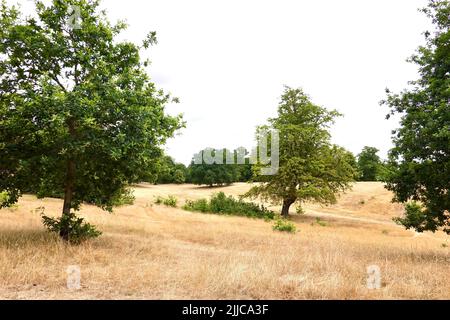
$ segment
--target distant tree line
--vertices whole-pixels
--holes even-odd
[[[194,160],[195,154],[188,168],[183,163],[177,163],[169,156],[165,155],[160,159],[156,178],[153,179],[156,184],[175,184],[190,183],[200,185],[214,186],[223,185],[229,185],[235,182],[247,182],[252,180],[253,176],[252,166],[248,157],[244,158],[245,164],[237,164],[237,150],[231,151],[225,148],[217,150],[223,150],[223,164],[216,163],[207,165],[204,161],[200,164],[195,164]],[[202,154],[207,152],[215,157],[216,149],[206,148],[197,154]],[[229,154],[235,159],[234,164],[226,164],[226,155]]]
[[[220,185],[229,185],[235,182],[257,182],[263,179],[256,174],[257,169],[255,165],[250,164],[250,158],[247,156],[244,164],[226,164],[226,154],[231,152],[235,160],[234,163],[237,163],[237,150],[231,151],[225,148],[217,150],[223,150],[224,157],[223,164],[195,164],[193,159],[188,167],[181,163],[176,163],[170,156],[164,155],[159,162],[159,170],[156,175],[155,184],[174,184],[191,183],[201,185],[213,186]],[[348,162],[356,172],[355,181],[386,181],[389,173],[389,164],[381,159],[378,154],[379,150],[375,147],[365,146],[359,154],[355,157],[351,152],[347,151],[348,158]],[[216,150],[211,148],[206,148],[198,153],[201,154],[204,152],[210,152],[214,157]]]

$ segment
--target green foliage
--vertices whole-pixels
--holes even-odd
[[[333,111],[329,111],[312,103],[307,95],[300,89],[285,88],[278,110],[278,117],[269,120],[270,125],[258,128],[257,135],[265,128],[278,130],[280,143],[279,147],[280,161],[278,174],[271,176],[260,176],[256,179],[263,182],[252,188],[245,196],[253,198],[260,197],[264,200],[271,201],[275,203],[283,203],[282,215],[288,215],[289,207],[296,202],[313,201],[325,204],[335,203],[337,194],[350,188],[355,175],[354,158],[352,154],[344,149],[330,143],[329,127],[340,113]]]
[[[433,229],[434,225],[428,225],[427,223],[430,219],[426,215],[429,213],[418,203],[414,201],[405,204],[405,213],[403,218],[394,218],[393,220],[398,224],[405,226],[406,229],[414,229],[419,232],[422,232],[428,230]]]
[[[187,168],[183,164],[177,163],[169,156],[162,156],[158,163],[157,176],[156,184],[182,184],[186,182],[187,174]]]
[[[156,204],[161,205],[161,204],[166,206],[173,207],[177,207],[177,203],[178,201],[176,197],[171,195],[166,198],[159,196],[156,198],[155,203]]]
[[[183,207],[184,210],[198,212],[206,213],[208,212],[212,212],[210,208],[210,207],[209,203],[207,199],[201,199],[193,201],[188,199]]]
[[[186,201],[186,203],[183,207],[184,210],[201,212],[206,213],[212,213],[230,215],[245,216],[255,218],[260,218],[270,220],[274,219],[274,213],[263,206],[259,206],[253,203],[237,200],[231,196],[226,196],[222,191],[213,195],[210,200],[202,199],[194,201]]]
[[[212,164],[208,164],[204,161],[200,164],[195,164],[193,160],[189,167],[189,181],[198,185],[207,185],[211,187],[217,185],[229,185],[239,180],[239,172],[238,165],[234,164],[227,164],[226,157],[234,154],[227,149],[223,149],[223,157],[217,156],[217,162]],[[211,154],[214,158],[216,155],[216,150],[211,148],[205,148],[193,157],[204,157],[205,154]]]
[[[272,228],[273,228],[273,230],[282,232],[295,233],[296,231],[296,227],[293,223],[288,221],[287,219],[279,218],[275,220],[275,222]]]
[[[140,51],[144,48],[117,38],[125,26],[124,22],[112,25],[99,7],[99,2],[92,0],[53,0],[49,6],[37,0],[36,18],[23,17],[17,7],[9,7],[4,0],[1,4],[0,25],[0,161],[0,190],[8,190],[9,202],[13,204],[24,191],[31,190],[39,197],[50,195],[65,195],[64,214],[68,215],[71,209],[78,210],[82,202],[92,202],[104,209],[111,211],[114,203],[129,184],[141,181],[156,165],[156,159],[162,155],[161,147],[183,124],[180,116],[170,116],[165,113],[165,105],[172,99],[152,83],[145,71],[145,62],[141,62]],[[67,22],[71,14],[69,5],[76,5],[81,11],[80,29],[72,28]],[[144,47],[156,42],[153,33],[146,40]]]
[[[131,189],[128,188],[124,191],[119,193],[116,198],[113,198],[112,203],[112,204],[114,207],[118,207],[128,205],[133,205],[134,203],[135,198]]]
[[[316,224],[320,226],[325,227],[327,226],[327,223],[323,221],[318,217],[316,217]]]
[[[296,208],[296,213],[300,215],[305,214],[305,212],[301,205],[298,205]]]
[[[408,228],[413,228],[420,232],[426,230],[435,231],[441,228],[450,234],[450,116],[450,15],[450,2],[446,0],[432,0],[423,11],[432,20],[434,27],[432,32],[425,32],[426,44],[420,47],[410,60],[419,66],[419,79],[410,82],[411,87],[397,94],[386,90],[387,98],[380,103],[391,108],[391,112],[389,116],[397,113],[401,115],[400,128],[394,131],[393,140],[394,146],[389,155],[389,163],[390,171],[387,178],[387,188],[395,193],[395,201],[405,203],[412,201],[418,201],[424,206],[419,209],[418,205],[410,204],[406,206],[407,213],[405,218],[398,221]]]
[[[380,151],[377,148],[365,146],[361,152],[358,156],[357,164],[359,173],[360,174],[359,179],[361,181],[378,181],[380,178],[380,174],[383,167],[380,157],[376,154]]]
[[[79,218],[72,214],[68,215],[64,215],[60,218],[55,219],[42,214],[42,218],[44,226],[51,232],[54,232],[63,237],[70,243],[75,244],[79,244],[89,239],[95,238],[101,235],[102,233],[89,223],[84,222],[84,218]]]
[[[4,192],[0,192],[0,208],[4,207],[8,203],[9,197],[7,192],[3,191]]]

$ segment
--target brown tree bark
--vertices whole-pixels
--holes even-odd
[[[63,209],[61,219],[62,223],[60,229],[60,237],[66,241],[69,241],[70,234],[70,230],[69,225],[65,222],[71,219],[71,212],[73,195],[74,191],[75,179],[75,173],[76,167],[74,159],[69,159],[67,162],[66,176],[65,181],[65,189]],[[73,119],[68,120],[69,133],[71,137],[75,137],[75,123]]]
[[[71,212],[73,193],[74,189],[75,171],[75,163],[73,160],[69,160],[67,164],[67,168],[65,186],[65,192],[63,208],[62,217],[62,221],[66,220],[71,218]],[[70,231],[67,224],[63,223],[60,230],[60,237],[66,241],[70,240],[69,239],[69,235]]]
[[[295,200],[288,198],[289,199],[284,199],[283,202],[281,214],[283,218],[284,216],[285,218],[289,216],[289,209],[291,205],[295,202]]]

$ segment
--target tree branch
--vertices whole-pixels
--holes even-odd
[[[62,84],[59,80],[57,76],[55,74],[52,78],[62,89],[64,92],[67,92],[67,90]]]

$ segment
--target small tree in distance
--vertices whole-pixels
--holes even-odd
[[[181,184],[186,182],[187,176],[187,169],[184,164],[179,163],[175,163],[175,162],[170,156],[164,155],[158,161],[158,165],[156,173],[156,179],[155,184]]]
[[[377,148],[365,146],[361,152],[357,157],[358,157],[357,163],[358,167],[359,175],[359,181],[376,181],[380,180],[380,175],[383,170],[383,164],[380,158],[377,154],[379,151]]]
[[[189,181],[194,184],[201,185],[206,185],[210,187],[224,185],[229,185],[239,180],[240,174],[237,164],[227,164],[227,154],[236,157],[236,152],[232,152],[226,149],[222,149],[222,156],[221,163],[208,164],[204,161],[200,164],[196,164],[193,159],[188,169],[189,173]],[[203,155],[208,154],[215,158],[217,150],[210,148],[206,148],[193,157],[201,155],[203,160]]]
[[[286,87],[281,99],[278,109],[278,117],[269,120],[270,127],[279,131],[279,148],[280,165],[278,173],[272,176],[261,176],[257,178],[261,183],[253,187],[245,196],[253,198],[258,197],[276,204],[281,203],[282,207],[281,215],[288,217],[290,206],[297,202],[300,211],[302,202],[309,201],[314,201],[325,204],[335,203],[337,194],[350,188],[355,176],[355,171],[353,166],[354,158],[352,154],[344,149],[330,143],[329,127],[340,114],[335,111],[329,111],[322,107],[313,104],[303,90]]]

